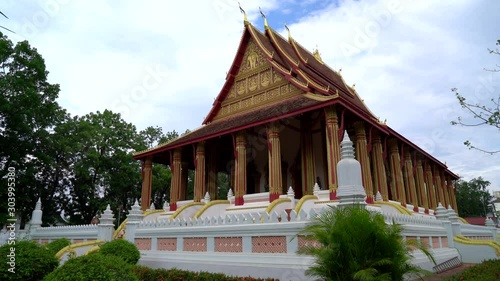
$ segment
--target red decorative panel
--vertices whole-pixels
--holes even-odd
[[[207,238],[203,237],[197,237],[195,238],[184,238],[183,241],[183,250],[186,251],[205,252],[207,251]]]
[[[299,236],[298,239],[298,249],[300,249],[304,247],[308,247],[313,246],[311,247],[319,248],[322,246],[321,243],[318,242],[314,240],[307,239],[307,238],[303,236]]]
[[[252,253],[287,253],[287,244],[285,236],[262,236],[260,237],[252,237]]]
[[[48,244],[49,243],[49,239],[42,239],[41,241],[41,245]]]
[[[176,251],[177,249],[177,238],[158,238],[157,241],[157,250],[164,251]]]
[[[442,248],[447,248],[448,246],[448,242],[447,237],[443,236],[442,238],[441,236],[441,240]]]
[[[73,244],[80,243],[84,242],[83,241],[83,239],[74,239],[73,242]]]
[[[136,247],[137,245],[138,250],[151,250],[151,238],[136,238],[135,241]]]
[[[214,238],[215,248],[215,252],[242,252],[242,237],[216,237]]]
[[[429,237],[421,237],[420,240],[423,246],[428,247],[430,247]]]
[[[440,248],[439,239],[439,237],[432,237],[432,248],[436,249],[439,248]]]

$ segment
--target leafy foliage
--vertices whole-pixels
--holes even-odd
[[[14,245],[4,244],[0,249],[0,261],[2,265],[0,271],[0,280],[11,281],[37,281],[42,279],[46,275],[53,271],[57,267],[59,263],[54,254],[46,248],[30,241],[17,241]],[[15,273],[7,271],[9,267],[8,263],[10,259],[7,255],[9,255],[11,247],[15,248]]]
[[[159,280],[170,281],[186,280],[213,281],[217,280],[218,281],[279,281],[278,279],[268,278],[265,279],[248,277],[238,277],[228,276],[224,274],[220,273],[198,272],[193,272],[176,269],[172,269],[168,270],[164,269],[152,269],[147,267],[139,266],[134,267],[134,273],[138,276],[140,280],[147,281],[155,281]]]
[[[45,63],[41,55],[25,41],[18,42],[15,46],[5,35],[0,32],[0,148],[0,174],[5,175],[8,168],[12,167],[16,169],[16,210],[23,220],[26,221],[39,196],[42,200],[42,204],[49,202],[57,191],[58,185],[51,177],[52,173],[46,174],[42,172],[54,164],[55,160],[50,149],[52,128],[64,120],[65,114],[56,101],[59,93],[59,85],[47,83],[48,70],[46,70]],[[51,216],[58,211],[47,207],[45,215]],[[6,178],[1,178],[0,182],[1,186],[7,186]],[[0,196],[5,197],[7,189],[0,189]],[[0,213],[6,214],[5,205],[1,205]]]
[[[446,280],[449,281],[481,281],[500,280],[500,260],[496,259],[497,260],[487,260],[480,264],[474,266],[467,269],[461,273],[454,276]]]
[[[495,93],[491,90],[492,95],[488,104],[483,104],[475,102],[469,102],[464,95],[460,94],[457,88],[453,88],[452,91],[454,92],[457,99],[462,108],[466,109],[466,111],[475,121],[468,121],[461,117],[459,117],[450,123],[453,125],[459,125],[469,127],[473,127],[485,125],[493,127],[500,131],[500,93]],[[495,150],[491,151],[476,147],[468,139],[463,143],[470,149],[475,149],[486,153],[493,154],[500,152],[500,150]],[[497,47],[496,49],[488,49],[490,54],[500,55],[500,51]],[[485,69],[486,71],[493,72],[500,72],[500,65],[497,64],[495,68],[491,69]],[[500,40],[497,40],[496,45],[500,47]]]
[[[99,254],[116,256],[122,259],[126,262],[135,265],[140,258],[140,253],[136,246],[132,243],[126,240],[120,239],[116,239],[106,243],[100,247]]]
[[[485,217],[489,211],[488,208],[489,203],[492,198],[490,194],[487,189],[490,184],[490,182],[482,179],[482,177],[478,177],[471,180],[467,182],[462,180],[458,181],[456,185],[456,199],[460,217]]]
[[[125,261],[118,257],[98,254],[91,254],[93,255],[82,256],[70,259],[43,279],[45,281],[85,281],[89,280],[98,281],[139,281],[132,271],[132,265],[126,263]]]
[[[306,271],[307,275],[317,277],[321,280],[403,280],[403,276],[408,273],[421,274],[422,270],[411,264],[411,251],[415,246],[423,251],[433,260],[424,247],[413,240],[410,246],[403,239],[401,235],[402,227],[396,224],[387,225],[382,214],[373,214],[364,208],[357,206],[351,207],[331,208],[317,217],[303,230],[298,234],[320,243],[321,247],[309,246],[299,249],[299,253],[314,256],[316,262]]]
[[[58,252],[65,247],[70,245],[71,243],[68,239],[64,238],[60,238],[58,239],[53,241],[45,245],[45,246],[54,256]]]

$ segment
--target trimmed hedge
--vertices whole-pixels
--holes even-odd
[[[71,245],[71,243],[68,239],[64,238],[60,238],[60,239],[55,240],[45,245],[45,246],[49,251],[53,253],[53,255],[57,254],[60,250],[67,246]]]
[[[500,260],[487,260],[482,263],[468,268],[461,273],[454,276],[448,279],[448,281],[481,281],[500,280]]]
[[[145,281],[155,281],[159,280],[166,281],[182,281],[187,280],[210,281],[280,281],[277,279],[269,278],[265,279],[249,277],[238,277],[228,276],[224,274],[220,273],[198,272],[193,272],[176,269],[152,269],[147,267],[139,266],[135,266],[133,270],[135,274],[140,280]]]
[[[106,243],[100,247],[99,253],[105,255],[110,255],[118,257],[122,259],[126,262],[130,264],[136,264],[140,257],[140,253],[136,246],[132,243],[126,240],[121,239],[117,239]]]
[[[70,259],[61,266],[44,278],[43,281],[86,281],[90,280],[95,281],[140,281],[132,271],[133,266],[127,263],[121,258],[114,256],[98,254],[94,254]]]
[[[59,263],[54,254],[45,247],[37,244],[31,241],[16,241],[14,245],[4,244],[0,249],[0,280],[11,281],[38,281],[51,272],[59,265]],[[11,260],[15,266],[14,273],[8,271],[9,269]],[[14,253],[16,258],[8,257]],[[15,248],[15,251],[11,253],[11,248]]]

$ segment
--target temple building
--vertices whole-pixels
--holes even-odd
[[[194,170],[194,198],[191,202],[201,202],[207,193],[212,200],[217,199],[217,173],[229,174],[231,191],[234,195],[233,208],[241,208],[255,201],[272,203],[292,187],[296,199],[313,194],[315,185],[328,195],[327,201],[333,202],[337,201],[338,176],[335,168],[340,159],[340,143],[346,130],[354,143],[356,159],[361,163],[363,185],[366,193],[366,204],[372,204],[376,201],[395,201],[415,212],[432,215],[439,203],[457,210],[454,183],[458,178],[447,166],[379,120],[366,106],[353,86],[348,86],[339,71],[333,70],[323,62],[318,51],[309,52],[290,36],[284,38],[265,23],[264,33],[260,31],[245,19],[243,34],[234,59],[223,85],[201,127],[174,140],[135,154],[134,158],[142,162],[143,176],[141,204],[144,211],[151,203],[152,163],[168,165],[172,173],[169,208],[172,213],[186,202],[188,170]]]

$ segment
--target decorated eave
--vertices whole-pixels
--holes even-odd
[[[252,24],[245,20],[244,29],[238,49],[223,86],[215,100],[210,111],[199,128],[174,140],[134,154],[134,159],[141,159],[161,153],[166,153],[174,148],[194,144],[201,141],[235,132],[244,129],[293,116],[305,112],[336,104],[340,105],[388,136],[394,136],[403,143],[444,168],[445,172],[455,179],[459,177],[449,171],[445,165],[380,121],[375,116],[367,107],[354,89],[346,84],[340,73],[329,68],[321,59],[318,53],[313,54],[300,45],[289,35],[287,40],[267,25],[266,20],[264,34],[256,29]],[[241,66],[248,43],[252,38],[273,69],[293,85],[306,93],[296,97],[288,98],[259,107],[249,112],[242,112],[215,120],[213,119],[221,109],[222,103],[229,93],[230,89]]]

